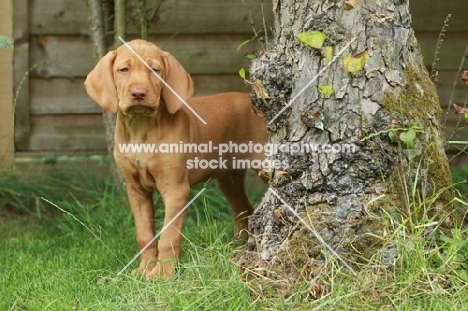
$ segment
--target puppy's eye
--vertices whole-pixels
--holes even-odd
[[[157,73],[161,72],[160,71],[160,70],[155,68],[151,68],[152,70],[153,71]]]
[[[124,73],[129,72],[129,69],[127,67],[123,67],[123,68],[118,69],[119,72]]]

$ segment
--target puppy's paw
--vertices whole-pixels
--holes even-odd
[[[172,261],[168,261],[170,262],[158,262],[154,267],[154,268],[149,271],[146,272],[146,279],[160,278],[165,280],[170,279],[174,277],[174,265]]]
[[[157,264],[158,263],[154,260],[145,264],[141,263],[139,267],[133,270],[132,269],[131,275],[135,277],[138,276],[145,276],[150,272],[156,267]]]

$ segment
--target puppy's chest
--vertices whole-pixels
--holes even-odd
[[[127,183],[130,182],[135,183],[147,191],[152,191],[157,190],[156,175],[158,174],[157,169],[157,165],[156,160],[148,157],[144,157],[136,155],[129,155],[119,159],[125,164],[120,167],[120,169],[124,175]]]
[[[150,160],[143,158],[135,158],[131,160],[132,168],[132,174],[134,177],[135,181],[139,183],[144,189],[148,191],[152,191],[157,190],[156,176],[153,176],[158,173],[154,170],[155,165],[154,160]]]

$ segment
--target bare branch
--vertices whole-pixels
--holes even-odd
[[[100,0],[87,0],[88,8],[88,17],[90,28],[90,34],[93,45],[94,57],[96,61],[100,59],[107,51],[105,44],[105,38],[102,15],[102,9]]]
[[[140,31],[141,39],[146,40],[147,40],[147,24],[146,15],[147,11],[146,0],[138,0],[138,5],[137,7],[140,19]]]
[[[126,0],[115,0],[115,26],[114,43],[114,47],[118,47],[122,44],[120,40],[118,38],[119,36],[125,39],[126,37]]]

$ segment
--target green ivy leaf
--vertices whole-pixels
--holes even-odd
[[[239,71],[239,76],[243,79],[245,80],[245,69],[243,68],[242,67]]]
[[[327,37],[324,33],[317,31],[312,31],[310,32],[306,32],[300,33],[296,35],[296,39],[300,42],[310,46],[314,48],[321,49],[325,40]]]
[[[399,140],[400,139],[396,136],[394,131],[393,130],[388,133],[389,137],[392,142],[398,142]]]
[[[416,136],[416,132],[412,129],[409,129],[409,130],[400,134],[400,139],[404,144],[406,149],[413,149],[415,145]]]
[[[357,71],[362,70],[368,58],[370,57],[367,51],[365,51],[360,53],[349,56],[344,56],[343,59],[343,69],[349,72],[353,72]]]
[[[254,54],[247,54],[246,57],[247,58],[252,60],[253,59],[257,58],[258,57]]]
[[[333,89],[331,85],[326,85],[324,86],[320,86],[319,85],[318,90],[323,96],[328,97],[333,93]]]

